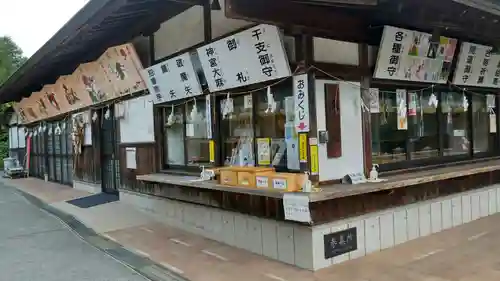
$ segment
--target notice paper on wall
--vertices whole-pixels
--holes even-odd
[[[129,169],[137,169],[136,156],[136,148],[131,147],[127,147],[126,150],[126,168]]]
[[[301,222],[310,223],[312,222],[310,210],[309,205],[309,195],[302,193],[284,193],[283,198],[283,203],[285,218],[287,220]]]

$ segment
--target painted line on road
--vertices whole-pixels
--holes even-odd
[[[471,241],[476,240],[483,236],[487,234],[489,232],[483,232],[478,234],[467,238],[468,241]]]
[[[181,275],[185,272],[180,269],[168,263],[164,262],[163,262],[159,264],[166,268],[172,271],[173,272],[174,272]]]
[[[140,229],[147,232],[152,233],[154,233],[154,231],[150,229],[145,227],[141,227]]]
[[[443,249],[438,249],[433,251],[432,251],[422,255],[416,257],[412,260],[421,260],[428,257],[443,251]]]
[[[183,245],[187,247],[191,247],[191,245],[189,243],[182,241],[178,239],[172,238],[168,239],[177,244]]]
[[[268,274],[263,274],[267,277],[274,280],[281,281],[286,281],[286,279],[280,277],[273,274],[267,273]]]
[[[208,255],[216,258],[223,261],[228,261],[228,259],[222,256],[207,250],[202,250],[201,252]]]

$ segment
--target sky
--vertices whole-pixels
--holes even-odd
[[[25,56],[30,57],[40,48],[81,8],[89,1],[87,0],[0,0],[0,9],[1,13],[0,20],[0,36],[10,36],[18,46],[22,49]]]

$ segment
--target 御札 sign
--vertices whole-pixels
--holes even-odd
[[[293,87],[294,98],[295,116],[294,116],[296,132],[299,133],[305,132],[309,132],[310,128],[309,104],[308,89],[307,85],[308,78],[307,74],[302,74],[293,76],[293,81],[294,89]]]
[[[500,88],[500,55],[492,53],[492,47],[467,42],[461,43],[461,48],[456,67],[455,74],[453,78],[453,84],[458,85],[496,88]]]
[[[424,33],[385,25],[383,33],[373,78],[421,82],[442,83],[447,83],[451,70],[451,66],[457,43],[456,39],[449,38],[442,36],[439,37],[439,42],[431,42],[432,35],[428,33]]]
[[[177,100],[185,98],[197,96],[202,94],[202,89],[192,63],[190,53],[185,53],[147,68],[141,71],[152,98],[153,103],[160,103]]]
[[[291,73],[288,61],[281,37],[280,32],[276,26],[262,24],[219,40],[199,48],[197,50],[199,57],[208,85],[210,91],[215,92],[239,87],[290,76]]]

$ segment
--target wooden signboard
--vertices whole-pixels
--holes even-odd
[[[15,102],[17,103],[13,103],[13,108],[16,114],[19,116],[20,120],[23,124],[27,123],[27,118],[26,113],[21,105],[21,103]]]
[[[115,92],[111,84],[107,78],[102,68],[98,62],[92,62],[80,65],[77,69],[73,74],[76,78],[76,84],[78,84],[78,87],[82,87],[87,93],[91,100],[92,104],[97,104],[111,99],[115,97]]]
[[[27,123],[30,123],[35,121],[39,119],[39,117],[34,110],[36,106],[35,103],[34,98],[33,100],[31,96],[28,98],[23,98],[23,99],[20,104],[21,104],[21,106],[24,110],[26,114],[27,118]]]
[[[62,76],[56,81],[55,85],[55,89],[58,98],[61,102],[62,112],[70,112],[74,110],[82,108],[91,104],[90,98],[85,92],[82,94],[77,93],[73,86],[73,76],[70,75],[66,76]]]
[[[48,117],[51,117],[56,116],[62,113],[61,103],[60,99],[61,98],[56,95],[55,87],[55,84],[45,85],[40,92],[42,93],[44,101],[45,101],[48,113]]]
[[[103,70],[113,86],[116,92],[117,96],[121,96],[141,91],[146,89],[146,85],[141,76],[140,73],[143,68],[142,64],[132,43],[121,45],[109,48],[98,60]]]
[[[33,92],[30,97],[30,101],[31,100],[33,105],[34,105],[33,109],[35,113],[37,116],[37,120],[47,119],[48,118],[53,116],[48,114],[53,112],[52,111],[49,107],[48,102],[45,98],[45,96],[43,92]]]

